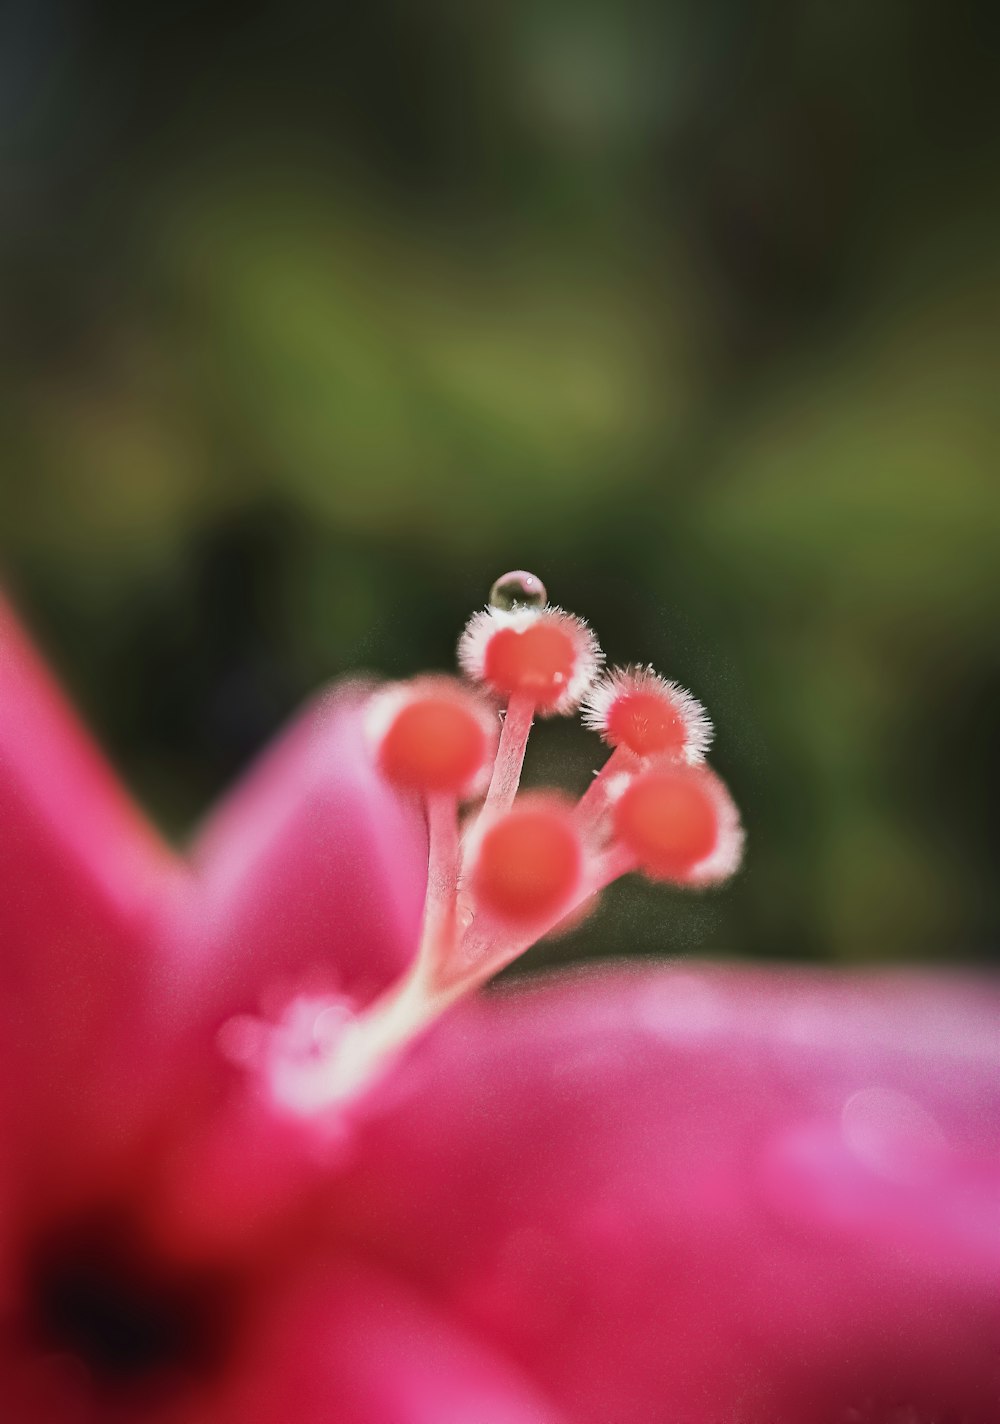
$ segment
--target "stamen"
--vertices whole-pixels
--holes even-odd
[[[615,748],[624,747],[639,757],[663,756],[696,764],[702,761],[712,737],[712,727],[703,705],[681,686],[658,675],[651,666],[615,667],[603,675],[587,694],[583,706],[583,723],[598,732],[606,743]]]
[[[486,800],[486,813],[492,817],[509,809],[518,789],[527,742],[534,716],[561,714],[574,710],[590,686],[604,658],[596,638],[583,621],[556,608],[528,606],[513,596],[510,584],[522,589],[527,582],[544,592],[544,585],[532,575],[519,571],[496,582],[491,600],[500,588],[502,601],[511,607],[492,606],[472,616],[459,641],[458,660],[466,675],[508,701],[499,749]]]
[[[726,878],[737,868],[742,852],[743,837],[736,809],[723,783],[705,767],[694,768],[675,763],[661,763],[630,778],[614,805],[614,828],[617,839],[633,853],[639,866],[649,877],[689,885],[706,884]]]
[[[504,714],[498,750],[484,808],[484,815],[493,816],[509,809],[513,803],[518,789],[528,740],[535,712],[535,702],[527,693],[511,696]]]
[[[465,674],[503,698],[521,694],[531,698],[542,715],[563,715],[575,709],[590,687],[604,657],[592,632],[582,620],[552,606],[538,609],[519,606],[508,612],[492,607],[473,615],[463,632],[458,649],[459,662]]]
[[[584,857],[581,841],[573,821],[570,805],[553,795],[526,795],[503,817],[490,823],[475,849],[471,862],[470,884],[476,904],[491,917],[517,926],[547,921],[569,907],[582,879]]]
[[[242,1020],[229,1026],[221,1046],[234,1060],[252,1067],[267,1059],[274,1098],[307,1115],[323,1112],[363,1091],[428,1024],[550,932],[588,912],[608,883],[637,869],[655,878],[693,887],[723,879],[737,869],[744,841],[738,813],[723,783],[702,762],[712,733],[703,707],[678,685],[641,666],[615,668],[594,685],[604,656],[585,622],[546,603],[544,584],[520,569],[496,580],[486,609],[473,615],[459,641],[458,659],[465,674],[506,703],[502,724],[488,699],[452,679],[434,676],[391,687],[371,701],[366,727],[376,760],[387,780],[424,799],[429,837],[428,879],[421,942],[408,970],[373,1003],[358,1012],[341,1000],[321,1005],[300,997],[275,1029]],[[570,712],[583,701],[585,722],[612,747],[611,755],[575,808],[556,793],[517,794],[527,741],[535,717]],[[492,753],[496,752],[484,805],[459,848],[458,804],[484,793]]]
[[[578,824],[584,833],[597,835],[602,819],[614,797],[616,783],[633,773],[637,764],[636,756],[624,746],[616,747],[603,766],[595,774],[576,807],[575,814]]]
[[[712,737],[712,725],[702,705],[681,686],[658,675],[652,667],[633,665],[611,669],[593,685],[583,702],[583,721],[614,749],[605,765],[596,775],[578,805],[577,816],[582,828],[596,828],[608,807],[617,777],[651,757],[682,761],[692,765],[701,763]]]
[[[496,715],[481,699],[455,679],[427,677],[391,688],[374,699],[368,715],[368,730],[382,773],[397,786],[432,796],[445,794],[464,800],[483,791],[489,762],[497,747],[498,727]]]
[[[457,928],[457,890],[460,862],[457,803],[454,796],[440,794],[428,797],[427,812],[429,843],[428,882],[425,900],[423,929],[418,958],[424,961],[428,973],[434,978],[453,955]]]

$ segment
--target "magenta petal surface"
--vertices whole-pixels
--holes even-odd
[[[28,644],[9,609],[0,602],[0,860],[3,866],[2,941],[0,992],[4,1002],[1,1095],[7,1095],[7,1138],[19,1137],[23,1158],[28,1137],[53,1140],[91,1133],[91,1114],[115,1112],[99,1100],[115,1065],[109,1044],[139,1006],[149,968],[145,946],[153,938],[164,906],[185,879],[181,867],[129,803]]]
[[[0,960],[0,990],[19,1012],[5,1016],[5,1046],[14,1038],[44,1039],[48,1051],[68,1054],[91,1046],[95,1016],[122,1007],[112,999],[115,989],[134,976],[136,950],[151,930],[159,898],[180,869],[127,799],[24,638],[8,608],[0,602],[0,847],[3,863],[3,954]]]
[[[456,1424],[560,1424],[562,1418],[509,1362],[401,1282],[375,1268],[343,1263],[283,1291],[270,1303],[262,1323],[248,1332],[244,1356],[233,1369],[231,1385],[201,1413],[183,1416],[176,1424],[291,1424]]]
[[[418,807],[402,801],[378,777],[364,742],[361,712],[363,690],[346,688],[323,697],[313,704],[254,766],[205,826],[192,855],[198,886],[177,952],[172,992],[204,1012],[259,1008],[261,995],[308,984],[333,985],[363,1003],[403,968],[415,949],[426,882],[426,831]]]
[[[320,698],[262,757],[207,823],[192,854],[193,887],[178,903],[171,934],[158,951],[159,1053],[176,1070],[159,1095],[186,1101],[184,1117],[163,1121],[169,1148],[157,1171],[153,1210],[158,1234],[175,1249],[231,1250],[261,1231],[275,1229],[314,1176],[308,1128],[297,1132],[255,1098],[263,1091],[250,1063],[225,1062],[223,1023],[237,1029],[243,1016],[271,1027],[300,1001],[364,1003],[405,967],[417,944],[426,882],[427,848],[424,816],[416,805],[395,795],[376,774],[363,734],[363,689],[349,687]]]
[[[679,968],[665,971],[585,975],[490,997],[453,1013],[387,1084],[353,1175],[333,1206],[342,1231],[394,1260],[473,1327],[499,1343],[575,1420],[621,1424],[743,1424],[993,1424],[1000,1415],[1000,1026],[996,994],[979,985],[908,975],[842,978],[822,973]]]

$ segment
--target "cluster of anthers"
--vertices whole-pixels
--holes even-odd
[[[356,1014],[326,1013],[319,1017],[338,1020],[325,1046],[313,1044],[307,1098],[314,1109],[351,1097],[376,1077],[402,1047],[454,1002],[492,977],[542,937],[590,911],[607,884],[632,871],[679,886],[702,887],[727,878],[739,865],[743,839],[737,810],[725,786],[704,762],[713,729],[699,701],[646,665],[604,669],[604,655],[586,622],[550,604],[540,579],[517,570],[496,580],[486,608],[471,618],[460,638],[457,658],[465,677],[427,676],[390,686],[373,697],[367,715],[367,737],[381,773],[401,791],[422,798],[429,834],[429,868],[421,943],[407,973],[370,1006]],[[535,718],[569,714],[581,708],[584,722],[613,750],[577,803],[554,791],[517,792],[529,733]]]

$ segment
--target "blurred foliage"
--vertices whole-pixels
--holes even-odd
[[[992,6],[926,3],[750,5],[603,0],[325,7],[306,0],[168,7],[16,0],[0,16],[0,434],[4,448],[0,538],[6,581],[88,715],[153,813],[177,836],[315,684],[361,665],[392,676],[450,663],[458,627],[504,567],[535,567],[559,602],[592,617],[612,660],[648,659],[698,692],[718,722],[717,761],[745,809],[752,847],[745,874],[726,892],[693,899],[619,885],[593,921],[535,958],[677,950],[844,959],[989,957],[997,932],[994,695],[999,686],[1000,502],[996,479],[1000,305],[996,177],[1000,113],[993,66],[1000,23]],[[548,725],[535,738],[528,775],[583,786],[597,749],[577,728]]]

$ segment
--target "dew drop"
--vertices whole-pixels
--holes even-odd
[[[516,607],[543,608],[547,602],[547,594],[544,584],[536,575],[524,570],[514,570],[503,575],[494,582],[489,594],[489,606],[504,611],[510,611]]]

